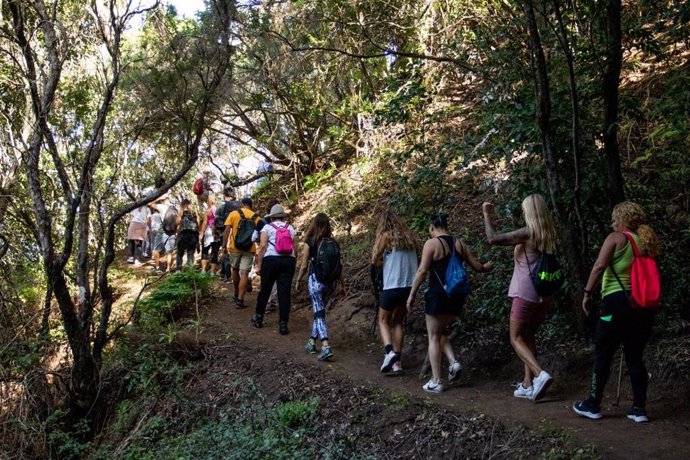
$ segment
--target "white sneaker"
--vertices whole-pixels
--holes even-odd
[[[536,401],[542,398],[549,387],[553,381],[552,377],[547,372],[542,370],[538,377],[533,379],[533,391],[532,395],[531,400]]]
[[[456,381],[460,376],[462,369],[461,364],[457,361],[456,361],[449,367],[448,372],[449,370],[448,379],[450,381]]]
[[[397,361],[393,364],[392,369],[392,373],[395,374],[400,374],[403,372],[403,368],[400,362],[398,361]]]
[[[432,378],[423,386],[423,390],[430,393],[434,393],[438,394],[442,392],[443,392],[444,388],[442,383],[439,381],[438,383],[434,383]]]
[[[531,399],[532,399],[533,391],[533,386],[529,386],[528,388],[525,388],[522,383],[518,383],[516,390],[514,392],[514,397],[518,398]]]
[[[399,361],[399,355],[392,351],[384,355],[384,359],[380,371],[383,373],[387,373],[391,371],[394,363]]]
[[[127,263],[132,264],[133,264],[135,260],[134,257],[130,257],[127,259]]]
[[[142,266],[142,263],[137,259],[134,260],[134,265],[135,267],[139,267]]]

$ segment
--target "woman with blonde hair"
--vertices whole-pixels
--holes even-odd
[[[507,233],[499,233],[495,231],[491,221],[493,206],[490,202],[484,202],[482,206],[486,235],[490,245],[514,246],[514,269],[507,297],[512,299],[510,314],[510,342],[517,355],[523,363],[524,371],[523,381],[518,384],[514,394],[515,398],[523,398],[535,401],[541,399],[552,382],[552,376],[542,368],[537,358],[536,335],[539,328],[546,318],[546,312],[551,302],[551,298],[543,298],[536,291],[532,282],[531,275],[539,258],[540,253],[553,254],[556,246],[557,234],[554,222],[544,198],[538,194],[531,194],[522,201],[522,209],[525,226]]]
[[[444,388],[441,378],[441,362],[442,352],[446,356],[450,365],[448,369],[448,380],[452,381],[458,379],[461,369],[460,363],[456,360],[452,346],[445,335],[445,328],[460,315],[464,302],[464,298],[457,299],[449,297],[445,289],[447,268],[453,253],[466,262],[477,272],[486,272],[492,269],[491,262],[482,263],[477,260],[467,245],[460,240],[448,234],[447,215],[432,215],[429,227],[430,238],[426,241],[422,250],[422,257],[407,302],[407,311],[411,311],[416,294],[428,272],[434,272],[429,278],[429,286],[425,294],[425,316],[428,338],[428,354],[432,372],[432,378],[422,387],[424,391],[431,393],[441,393]]]
[[[389,373],[398,374],[402,372],[401,354],[404,336],[404,326],[406,315],[406,301],[410,292],[418,266],[415,235],[407,225],[395,214],[391,210],[386,210],[380,215],[372,255],[372,263],[378,267],[382,267],[383,275],[383,286],[378,321],[381,337],[384,347],[384,358],[380,369],[382,373]]]
[[[605,386],[607,382],[613,357],[622,341],[626,364],[629,373],[634,399],[628,418],[638,423],[648,421],[645,409],[648,377],[643,358],[644,350],[651,331],[655,310],[633,307],[630,302],[631,281],[630,276],[634,256],[633,241],[642,255],[653,257],[659,254],[659,240],[653,229],[647,225],[645,213],[638,204],[627,201],[618,204],[613,208],[611,226],[613,231],[605,239],[585,286],[582,307],[586,315],[590,314],[592,292],[601,281],[602,304],[595,336],[595,361],[588,400],[574,402],[573,409],[579,415],[592,419],[598,419],[602,417],[600,406]]]

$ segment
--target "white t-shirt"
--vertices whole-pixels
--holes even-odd
[[[151,214],[150,210],[147,205],[145,205],[132,211],[131,214],[132,217],[131,222],[138,223],[146,225],[147,224],[147,220],[150,214]]]
[[[268,241],[269,241],[267,249],[263,257],[276,256],[288,256],[284,255],[278,254],[275,248],[275,239],[277,230],[272,226],[274,225],[278,227],[285,227],[286,225],[293,239],[293,253],[289,256],[293,257],[295,256],[294,251],[294,242],[296,234],[296,231],[293,226],[282,221],[274,221],[269,224],[267,224],[262,228],[261,233],[266,233],[268,236]]]
[[[150,225],[150,229],[152,233],[153,233],[157,232],[160,228],[162,224],[162,218],[160,214],[161,213],[153,213],[151,214]]]

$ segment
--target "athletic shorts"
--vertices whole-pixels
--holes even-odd
[[[527,301],[518,297],[514,297],[512,300],[512,304],[510,312],[510,321],[540,324],[544,322],[546,318],[546,311],[551,302],[550,299],[539,302],[533,302]]]
[[[445,291],[439,291],[431,289],[428,289],[424,295],[425,301],[425,314],[433,316],[444,315],[460,316],[465,302],[465,298],[455,299],[451,299],[446,295]]]
[[[155,234],[154,245],[154,250],[160,253],[171,253],[174,251],[176,240],[176,235],[168,235],[161,229]]]
[[[405,307],[408,298],[412,287],[405,287],[403,288],[396,288],[383,290],[381,296],[381,309],[388,311],[392,311],[399,307]]]
[[[230,266],[234,269],[238,269],[241,271],[250,271],[254,261],[254,254],[250,252],[228,252],[228,257]]]

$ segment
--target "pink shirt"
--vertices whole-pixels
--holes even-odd
[[[516,297],[531,302],[541,302],[541,298],[536,292],[532,283],[530,275],[530,268],[534,269],[539,253],[531,249],[527,249],[527,256],[529,259],[529,268],[525,254],[525,244],[518,244],[514,250],[514,269],[509,289],[508,295],[511,299]]]

